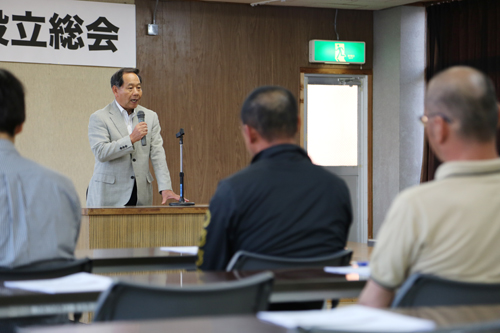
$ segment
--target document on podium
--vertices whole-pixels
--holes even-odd
[[[433,330],[436,326],[433,321],[413,317],[399,314],[388,311],[357,305],[353,305],[331,310],[288,311],[278,312],[260,312],[256,315],[260,320],[272,323],[290,329],[301,327],[305,329],[317,328],[337,330],[348,332],[409,332]]]
[[[185,254],[196,255],[198,252],[198,247],[196,246],[175,246],[173,247],[161,247],[160,249],[163,251],[173,252],[178,253]]]
[[[111,278],[84,272],[81,272],[58,278],[38,280],[16,281],[5,281],[4,286],[8,288],[14,288],[51,294],[66,293],[93,292],[98,292],[103,291],[109,288],[113,281]]]

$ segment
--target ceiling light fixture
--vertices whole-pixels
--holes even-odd
[[[267,0],[265,1],[257,2],[249,4],[253,7],[259,5],[263,5],[269,3],[278,1],[283,2],[287,1],[285,0]]]

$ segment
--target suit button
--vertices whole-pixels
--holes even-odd
[[[133,161],[134,162],[137,160],[134,158]]]
[[[136,177],[132,176],[131,175],[131,179],[134,179]]]

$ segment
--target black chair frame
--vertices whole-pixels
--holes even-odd
[[[259,311],[266,310],[271,292],[274,275],[270,272],[264,272],[259,274],[236,281],[211,283],[206,285],[186,286],[182,287],[174,286],[157,287],[119,281],[114,283],[108,290],[102,293],[99,299],[94,318],[95,322],[122,320],[136,320],[200,316],[247,314],[253,314]]]
[[[47,279],[60,277],[81,272],[92,272],[92,261],[88,258],[82,258],[84,259],[71,260],[61,259],[37,262],[28,265],[11,268],[0,268],[0,280],[3,281]]]
[[[436,276],[416,273],[410,276],[404,283],[398,291],[392,303],[392,308],[399,307],[434,306],[469,305],[481,305],[500,304],[500,284],[462,282],[444,279]]]
[[[331,255],[311,258],[291,258],[271,256],[243,251],[238,251],[232,258],[227,266],[226,271],[239,270],[237,271],[252,270],[281,269],[294,268],[314,267],[335,266],[346,266],[350,263],[352,255],[352,250],[342,250]]]

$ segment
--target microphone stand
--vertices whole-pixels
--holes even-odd
[[[196,204],[193,202],[186,202],[184,198],[184,183],[183,162],[183,137],[185,133],[184,132],[183,128],[181,128],[179,132],[176,134],[176,138],[179,138],[180,148],[180,198],[178,202],[173,202],[168,204],[171,206],[191,206]]]

